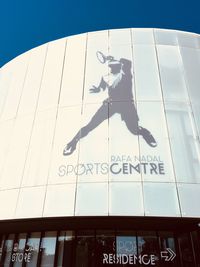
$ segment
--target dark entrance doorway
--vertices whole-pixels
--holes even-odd
[[[132,231],[103,231],[97,230],[95,234],[87,238],[85,245],[88,249],[81,250],[77,250],[76,257],[76,266],[80,266],[84,267],[91,266],[96,266],[100,267],[107,266],[162,266],[170,266],[179,267],[180,265],[178,257],[178,250],[176,246],[176,239],[173,232],[140,231],[136,232]],[[79,236],[77,237],[78,247],[80,240],[84,241],[85,237],[84,231],[81,239],[81,232],[79,232]]]
[[[97,230],[95,231],[79,231],[74,244],[76,249],[75,256],[75,267],[86,267],[131,266],[144,266],[167,267],[173,266],[174,267],[200,267],[200,261],[199,256],[200,252],[199,241],[200,241],[198,231],[178,233],[171,231],[139,231]]]
[[[104,267],[121,266],[128,267],[132,266],[141,267],[147,266],[164,267],[200,267],[200,238],[199,223],[197,219],[160,218],[106,217],[98,217],[82,218],[79,217],[75,218],[53,218],[37,220],[33,220],[9,221],[0,223],[0,267]]]

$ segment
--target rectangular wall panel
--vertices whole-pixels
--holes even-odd
[[[48,110],[49,111],[38,112],[36,116],[30,142],[29,149],[24,170],[24,174],[23,177],[22,186],[30,186],[43,185],[47,183],[47,181],[49,170],[50,160],[53,142],[54,133],[56,116],[56,109]]]
[[[139,122],[140,127],[142,127],[139,137],[140,147],[140,153],[142,165],[142,176],[144,181],[152,181],[167,182],[174,181],[173,167],[171,158],[170,147],[166,125],[164,110],[162,103],[156,102],[138,102],[137,106],[138,110]],[[155,141],[157,145],[154,145]]]
[[[195,131],[193,118],[191,112],[190,107],[185,104],[169,103],[166,106],[167,120],[169,128],[169,135],[171,144],[173,160],[175,169],[176,177],[177,181],[181,182],[196,183],[200,182],[199,172],[200,174],[200,164],[199,149],[199,145],[197,140]]]
[[[180,210],[179,205],[176,188],[174,184],[170,183],[145,183],[143,192],[144,194],[144,200],[145,212],[146,216],[157,216],[176,217],[180,217]]]
[[[161,45],[176,46],[178,45],[178,42],[177,31],[168,30],[164,30],[164,31],[161,29],[154,29],[154,33],[155,41],[157,45]]]
[[[49,175],[49,183],[51,184],[72,182],[76,182],[77,175],[79,148],[79,142],[76,146],[76,148],[73,153],[66,156],[63,155],[63,152],[66,147],[73,139],[76,136],[80,129],[81,123],[81,106],[72,106],[74,107],[60,108],[59,110],[56,124],[55,135],[53,142],[53,148],[51,156],[51,163]]]
[[[6,100],[3,111],[1,115],[1,119],[3,120],[7,120],[15,117],[18,111],[18,106],[19,106],[22,93],[25,80],[26,76],[26,72],[28,67],[29,57],[30,59],[31,52],[27,52],[14,60],[12,64],[10,76],[11,74],[12,78],[12,79],[10,83]]]
[[[177,31],[178,43],[180,47],[184,47],[195,48],[197,49],[200,48],[200,42],[197,34],[186,32]]]
[[[57,41],[52,42],[48,44],[48,48],[45,66],[39,97],[37,110],[40,111],[52,108],[54,108],[58,105],[58,101],[60,90],[62,74],[64,59],[66,40],[65,38],[64,38]]]
[[[109,55],[115,58],[113,59],[118,62],[120,70],[117,74],[113,73],[112,74],[113,68],[115,71],[116,66],[110,67],[109,68],[109,72],[107,80],[109,85],[110,86],[114,88],[109,90],[113,92],[114,93],[110,93],[110,100],[113,101],[132,101],[132,99],[135,99],[135,86],[134,65],[132,46],[130,44],[126,44],[122,45],[112,44],[114,45],[109,46]],[[130,36],[130,32],[129,30],[129,34]],[[117,93],[114,92],[116,91]]]
[[[200,185],[194,184],[178,184],[178,190],[180,201],[181,206],[182,216],[187,217],[199,217],[200,211],[199,199],[200,191]]]
[[[87,182],[108,181],[108,160],[109,162],[108,155],[108,105],[104,104],[87,104],[83,106],[82,121],[82,127],[80,144],[79,163],[80,169],[79,167],[78,182]]]
[[[143,198],[142,191],[142,187],[141,183],[134,183],[128,182],[120,183],[114,182],[116,183],[109,183],[109,215],[122,216],[144,216]]]
[[[18,199],[19,189],[11,189],[13,190],[8,190],[0,191],[0,202],[4,204],[1,204],[0,207],[0,219],[4,220],[7,219],[13,219],[15,212],[17,200]]]
[[[153,29],[131,29],[132,33],[132,39],[133,45],[141,45],[141,44],[145,45],[149,44],[150,45],[154,45],[154,38]]]
[[[103,31],[99,31],[89,32],[86,34],[83,35],[87,36],[87,49],[97,48],[97,46],[101,47],[101,48],[105,46],[105,41],[107,44],[108,40],[108,32],[110,31],[106,30],[101,30]]]
[[[157,46],[158,58],[162,85],[164,100],[167,101],[188,101],[188,94],[184,77],[183,69],[183,65],[181,60],[180,53],[178,47],[172,46],[163,46],[159,45],[161,46]]]
[[[31,218],[42,217],[44,202],[46,188],[41,186],[39,187],[34,187],[22,188],[19,193],[19,196],[16,209],[15,216],[17,218]]]
[[[33,120],[33,116],[27,116],[25,117],[17,118],[14,126],[8,152],[5,160],[4,167],[2,173],[2,177],[0,181],[0,188],[5,189],[11,188],[15,188],[20,186],[24,169],[25,162],[27,155],[30,140],[32,129]]]
[[[44,67],[45,65],[45,61],[47,49],[47,45],[43,45],[41,46],[36,48],[31,51],[31,54],[25,82],[20,102],[18,113],[18,115],[25,115],[29,114],[34,113],[36,108],[40,89],[43,72]]]
[[[14,124],[14,120],[7,120],[9,121],[2,122],[0,125],[0,137],[1,135],[0,142],[0,148],[1,146],[0,153],[0,180],[2,176],[2,171],[4,167],[5,162],[5,158],[6,159],[10,144],[12,141],[11,136],[12,138],[12,133]]]
[[[108,184],[106,183],[80,183],[82,184],[78,184],[77,189],[76,200],[76,204],[75,215],[78,216],[86,216],[89,214],[92,216],[107,216],[108,214]]]
[[[1,94],[0,101],[0,117],[1,119],[1,114],[3,111],[6,100],[10,86],[12,79],[12,70],[11,72],[12,67],[8,65],[0,69],[0,96]]]
[[[86,50],[86,34],[82,34],[75,37],[71,37],[67,38],[67,43],[65,59],[63,74],[61,93],[60,101],[59,106],[63,107],[64,106],[71,106],[79,104],[83,103],[82,102],[83,89],[84,77],[85,60]]]
[[[112,86],[113,93],[110,94],[109,113],[109,163],[110,167],[109,176],[109,181],[136,181],[141,180],[141,174],[135,169],[138,163],[136,162],[139,157],[138,137],[137,133],[138,117],[134,101],[135,95],[134,77],[133,56],[132,48],[129,42],[131,38],[131,31],[126,31],[126,43],[118,45],[114,42],[109,45],[109,53],[113,56],[115,60],[119,61],[121,65],[121,77],[118,82],[116,81],[116,87],[115,84],[115,75],[111,72],[109,76]],[[111,35],[111,41],[112,39],[112,33]]]
[[[133,49],[134,68],[136,87],[136,96],[137,100],[161,100],[161,92],[159,76],[155,47],[154,46],[142,45],[139,46],[134,44]]]
[[[141,180],[141,174],[139,170],[139,148],[137,131],[138,129],[138,119],[135,106],[133,102],[114,102],[109,104],[109,161],[110,165],[109,180],[112,181],[137,181]]]
[[[117,45],[131,45],[131,30],[129,29],[119,29],[115,30],[109,30],[109,47],[111,47]]]
[[[200,133],[200,103],[199,105],[200,93],[199,87],[200,81],[200,77],[199,73],[200,65],[200,51],[196,49],[192,49],[183,47],[180,48],[184,68],[184,72],[188,87],[188,91],[190,98],[192,106],[192,109],[195,117],[196,125],[198,129],[199,135]]]
[[[102,77],[108,74],[108,68],[106,63],[104,63],[104,64],[100,62],[97,56],[97,51],[99,51],[105,55],[106,57],[108,54],[108,32],[106,31],[102,31],[104,32],[100,32],[101,38],[101,42],[98,42],[99,38],[98,34],[88,34],[87,43],[86,59],[85,72],[84,88],[83,97],[84,103],[101,103],[106,97],[107,99],[107,90],[104,91],[101,87],[100,91],[96,93],[89,89],[93,89],[99,86],[101,81]]]
[[[43,216],[46,217],[67,216],[73,216],[74,214],[75,197],[75,193],[76,185],[74,184],[63,184],[61,185],[49,185],[47,188],[47,192],[45,200],[45,204]]]

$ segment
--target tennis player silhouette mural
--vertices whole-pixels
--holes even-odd
[[[157,143],[150,131],[144,128],[139,125],[139,118],[134,104],[132,88],[132,72],[131,74],[132,63],[129,59],[122,58],[118,60],[111,56],[106,56],[98,50],[96,54],[98,59],[102,64],[107,63],[109,68],[109,74],[102,77],[98,86],[94,86],[90,89],[90,93],[99,93],[103,90],[108,90],[108,98],[104,100],[102,104],[91,119],[89,123],[80,129],[70,142],[66,146],[63,151],[63,155],[67,156],[71,154],[76,150],[76,146],[80,139],[86,136],[99,125],[104,121],[112,116],[117,113],[121,115],[121,120],[125,122],[127,128],[133,135],[142,136],[148,145],[152,147],[156,147]]]

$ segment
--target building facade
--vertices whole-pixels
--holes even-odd
[[[200,266],[200,237],[199,233],[200,217],[200,78],[200,36],[196,34],[171,30],[151,29],[120,29],[87,33],[65,38],[48,43],[24,53],[0,68],[0,233],[1,237],[0,266],[84,267],[91,266],[157,266],[196,267]]]

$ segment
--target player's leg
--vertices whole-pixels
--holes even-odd
[[[123,121],[124,121],[128,129],[132,134],[137,135],[138,135],[138,118],[137,111],[136,111],[134,103],[130,101],[131,102],[119,102],[118,106],[118,110],[121,115],[122,122]]]
[[[148,145],[152,147],[156,147],[157,145],[157,143],[151,132],[145,128],[144,128],[140,126],[139,125],[138,134],[141,135]]]
[[[138,122],[139,120],[136,109],[133,102],[132,103],[127,102],[121,110],[121,116],[130,132],[135,135],[141,135],[148,145],[152,147],[156,147],[157,145],[157,143],[155,139],[149,130],[140,126],[139,126]]]
[[[104,101],[103,105],[99,108],[88,124],[80,129],[71,141],[67,144],[65,148],[64,147],[63,155],[68,155],[72,154],[75,149],[77,144],[80,139],[88,135],[88,133],[92,131],[93,130],[105,120],[108,118],[108,103]]]

